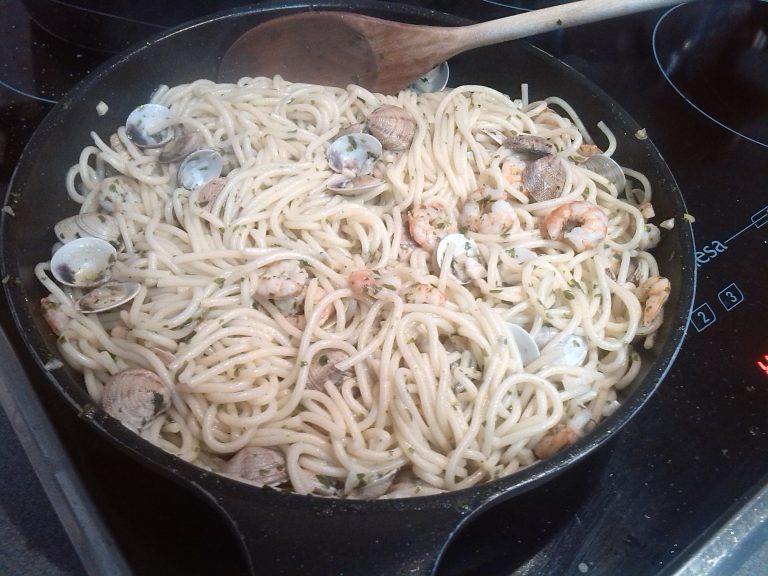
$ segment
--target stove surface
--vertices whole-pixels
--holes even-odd
[[[767,574],[759,546],[766,538],[764,486],[768,477],[768,343],[764,280],[768,275],[768,204],[763,166],[768,159],[767,4],[759,0],[702,0],[692,4],[543,35],[530,40],[599,84],[644,127],[668,163],[684,195],[697,240],[698,294],[683,349],[656,394],[609,446],[558,480],[485,512],[450,545],[437,572],[440,576],[564,574]],[[5,302],[1,304],[0,320],[10,342],[0,348],[0,398],[87,571],[95,574],[111,563],[117,573],[246,574],[232,529],[206,502],[120,452],[86,426],[44,384],[17,337]],[[0,183],[5,188],[21,149],[53,103],[110,54],[91,48],[105,44],[85,31],[76,45],[64,42],[34,24],[19,0],[0,0]],[[558,2],[459,2],[447,1],[413,2],[480,21]],[[59,536],[34,545],[66,574],[83,573]],[[129,41],[173,23],[156,20],[150,11],[130,20]],[[100,17],[87,2],[71,2],[70,11],[87,10],[90,18]],[[51,510],[39,501],[31,514],[51,519]],[[14,354],[23,366],[18,374],[8,367]],[[217,555],[209,555],[211,535],[216,536]],[[126,14],[102,16],[120,23]],[[28,1],[32,14],[41,3]],[[724,540],[722,527],[734,536]],[[3,491],[3,500],[16,497]]]

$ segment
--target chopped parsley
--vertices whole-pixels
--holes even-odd
[[[336,479],[327,475],[317,474],[316,477],[319,483],[325,487],[331,490],[337,490],[337,483]]]

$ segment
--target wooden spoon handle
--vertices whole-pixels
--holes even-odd
[[[565,4],[531,11],[499,19],[468,26],[452,29],[456,46],[461,45],[457,52],[508,41],[554,30],[579,25],[686,2],[692,0],[580,0]]]

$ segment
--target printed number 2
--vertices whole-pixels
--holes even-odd
[[[716,321],[716,317],[713,311],[709,305],[705,303],[696,308],[693,312],[691,320],[698,332],[700,332],[711,325]]]

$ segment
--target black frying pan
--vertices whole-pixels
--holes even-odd
[[[218,60],[230,44],[242,33],[264,19],[305,8],[308,4],[286,2],[218,15],[163,34],[105,64],[62,99],[43,122],[27,146],[12,179],[7,200],[15,215],[2,214],[2,275],[11,278],[4,285],[21,336],[41,368],[41,374],[81,416],[119,448],[195,490],[214,503],[234,525],[249,556],[253,572],[260,575],[331,574],[431,574],[445,546],[468,520],[483,510],[550,480],[601,446],[635,414],[659,385],[681,345],[693,299],[695,280],[694,249],[690,226],[680,218],[686,209],[670,171],[651,142],[633,136],[640,127],[601,90],[571,68],[525,43],[516,42],[473,51],[451,60],[452,85],[468,83],[489,85],[515,96],[522,81],[529,83],[532,100],[555,94],[568,99],[592,130],[599,119],[607,122],[619,139],[618,161],[648,174],[655,190],[654,205],[659,220],[676,217],[676,228],[664,234],[656,253],[663,274],[671,280],[673,289],[654,349],[644,352],[644,369],[627,392],[621,407],[586,437],[547,460],[511,476],[470,489],[442,495],[391,501],[345,501],[301,496],[248,485],[198,469],[150,445],[92,404],[82,385],[80,375],[67,367],[45,372],[44,365],[56,353],[55,338],[42,318],[38,300],[45,294],[32,273],[36,263],[49,259],[55,222],[78,211],[65,192],[64,175],[90,140],[91,129],[104,136],[114,132],[135,106],[146,101],[158,84],[178,84],[200,78],[216,79]],[[466,23],[458,18],[415,7],[363,0],[355,2],[314,2],[311,7],[346,9],[410,22],[455,25]],[[94,111],[99,100],[109,104],[109,112],[101,118]]]

